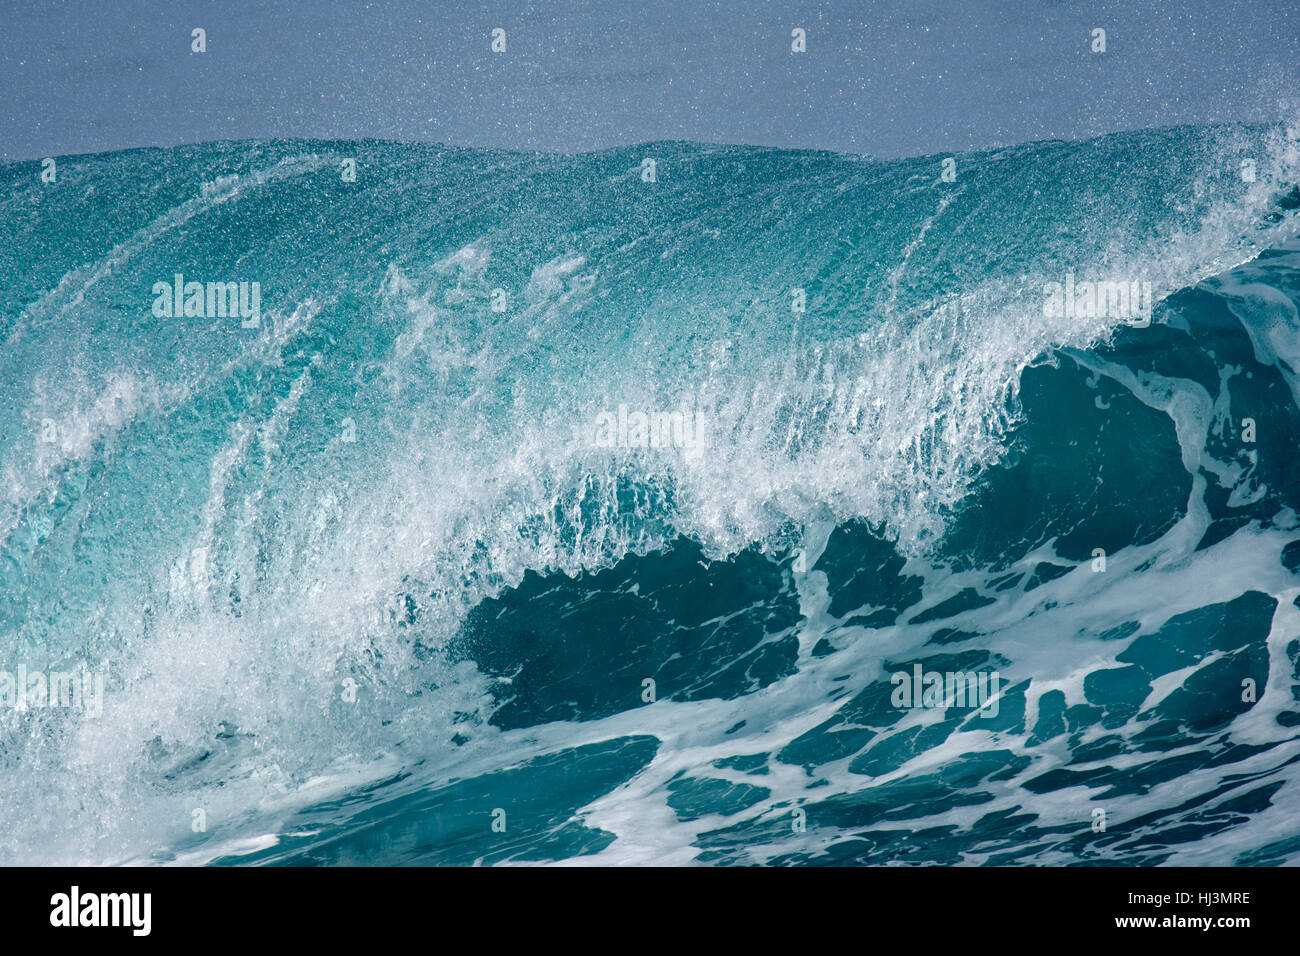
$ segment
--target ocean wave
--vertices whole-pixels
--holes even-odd
[[[891,163],[823,153],[659,143],[572,157],[373,143],[239,143],[108,154],[63,161],[58,189],[42,188],[31,163],[0,165],[7,240],[1,253],[0,616],[13,666],[106,673],[102,714],[0,707],[0,861],[312,862],[1288,862],[1300,851],[1293,794],[1297,690],[1296,532],[1300,251],[1293,242],[1300,145],[1292,128],[1274,126],[1172,129]],[[895,705],[891,677],[996,670],[1004,690],[982,709]],[[225,283],[259,283],[261,314],[214,313]],[[187,281],[201,284],[193,314],[160,317],[155,302],[185,307]]]

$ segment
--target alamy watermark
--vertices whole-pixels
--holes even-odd
[[[642,410],[629,408],[628,404],[619,404],[616,410],[601,410],[586,430],[585,439],[589,447],[612,449],[657,449],[678,448],[691,455],[708,446],[708,428],[707,417],[702,409],[658,410]]]
[[[78,928],[122,927],[131,929],[134,937],[150,936],[152,896],[149,892],[109,893],[82,892],[78,885],[72,885],[68,893],[57,893],[50,897],[51,911],[49,921],[53,928]]]
[[[93,673],[83,664],[77,671],[46,671],[38,669],[29,669],[26,663],[19,663],[15,672],[0,669],[0,710],[8,709],[21,713],[38,709],[61,709],[82,711],[87,718],[99,718],[103,711],[104,671]]]
[[[1076,280],[1075,275],[1071,272],[1066,274],[1065,283],[1049,282],[1044,285],[1043,314],[1048,317],[1085,318],[1108,317],[1129,320],[1136,328],[1150,325],[1153,307],[1153,290],[1151,281],[1135,280]]]
[[[1001,678],[998,671],[986,672],[925,672],[920,663],[915,663],[911,673],[900,671],[891,674],[891,683],[895,685],[890,699],[894,707],[905,709],[925,708],[929,709],[978,708],[978,716],[997,717],[1000,707],[999,687]]]
[[[183,274],[176,272],[172,282],[160,281],[153,284],[152,293],[155,297],[152,307],[153,316],[160,318],[175,318],[184,317],[213,318],[240,317],[244,328],[260,327],[261,315],[261,283],[244,281],[214,282],[185,281]]]

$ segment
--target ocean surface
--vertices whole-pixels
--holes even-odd
[[[270,864],[892,864],[1277,865],[1300,859],[1300,132],[1282,125],[1168,129],[960,154],[888,161],[827,153],[665,142],[572,156],[361,142],[242,142],[64,157],[47,183],[38,162],[0,164],[0,670],[16,676],[0,699],[0,863]],[[1049,291],[1115,280],[1136,291],[1132,309],[1048,308]],[[979,705],[911,693],[951,674],[981,675]],[[244,311],[214,308],[207,283],[245,283]],[[45,699],[19,693],[19,671],[46,675]],[[47,692],[55,674],[74,674],[81,700]]]

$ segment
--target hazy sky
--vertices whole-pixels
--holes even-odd
[[[720,2],[713,0],[487,0],[223,0],[72,0],[60,3],[0,0],[0,158],[13,159],[225,139],[285,137],[423,140],[454,144],[573,151],[662,139],[818,148],[886,156],[929,153],[1151,126],[1278,118],[1300,87],[1300,0],[864,0]],[[191,53],[191,30],[206,29],[207,53]],[[792,29],[807,30],[807,53],[791,53]],[[1106,29],[1107,52],[1090,52],[1091,30]],[[492,29],[506,30],[506,53],[490,52]]]

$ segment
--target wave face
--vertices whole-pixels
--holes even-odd
[[[1300,142],[1292,128],[1179,128],[962,155],[946,182],[939,157],[887,162],[819,153],[667,143],[568,157],[373,143],[242,142],[63,159],[51,184],[34,162],[0,166],[0,626],[6,671],[80,674],[81,706],[0,705],[0,863],[655,863],[1274,864],[1300,861],[1300,244],[1295,241]],[[1118,277],[1150,292],[1150,323],[1103,308],[1045,309],[1049,287]],[[224,315],[205,285],[188,315],[186,283],[257,282],[258,310]],[[933,674],[972,698],[928,698]]]

